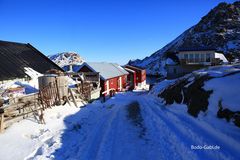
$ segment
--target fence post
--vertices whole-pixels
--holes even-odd
[[[76,101],[71,88],[69,88],[69,91],[71,96],[73,100],[73,102],[76,108],[77,107],[78,109],[78,106],[76,102]]]
[[[4,113],[0,113],[0,132],[3,132],[5,128],[4,123]]]
[[[60,106],[61,104],[61,99],[59,90],[58,85],[57,78],[55,78],[56,87],[57,91],[57,95],[59,100]]]

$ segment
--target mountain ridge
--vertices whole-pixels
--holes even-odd
[[[154,75],[160,75],[165,76],[166,74],[165,66],[167,57],[176,55],[176,53],[180,48],[209,47],[214,48],[219,51],[223,52],[224,54],[230,58],[236,58],[240,57],[240,1],[237,1],[231,4],[223,2],[217,5],[216,7],[209,11],[207,15],[203,16],[199,22],[185,31],[172,41],[162,48],[150,55],[141,60],[129,61],[128,64],[146,68],[147,74]]]
[[[53,55],[48,56],[48,58],[52,60],[55,63],[61,67],[63,67],[69,65],[69,64],[80,65],[84,62],[84,60],[78,53],[74,52],[60,52],[62,53],[58,53]]]

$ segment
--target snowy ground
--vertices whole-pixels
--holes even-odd
[[[90,160],[95,159],[101,160],[112,159],[116,160],[129,159],[149,159],[153,160],[166,159],[240,159],[240,139],[239,128],[222,120],[212,117],[206,117],[202,114],[196,119],[188,115],[185,106],[177,105],[170,107],[163,106],[159,99],[152,95],[142,92],[130,93],[117,94],[116,96],[104,103],[96,101],[81,109],[67,106],[63,107],[57,107],[48,111],[46,114],[47,125],[39,125],[34,122],[29,120],[25,120],[12,126],[4,133],[0,135],[0,143],[6,145],[0,145],[0,157],[4,157],[4,160],[17,159],[55,159],[59,160],[74,159]],[[139,102],[139,107],[128,104],[135,104]],[[212,149],[207,148],[212,145]],[[197,149],[205,146],[205,148]]]
[[[31,157],[35,154],[45,153],[44,149],[46,149],[49,147],[50,143],[57,148],[58,148],[60,137],[66,127],[64,122],[64,118],[72,114],[76,114],[80,109],[72,106],[64,105],[66,106],[56,106],[51,109],[47,109],[44,117],[47,125],[38,124],[34,118],[30,118],[26,119],[14,124],[8,128],[5,132],[0,134],[0,160],[20,160],[27,159]],[[38,150],[39,146],[42,148]]]

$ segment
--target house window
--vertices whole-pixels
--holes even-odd
[[[194,60],[194,55],[193,54],[189,54],[189,62],[193,62]]]
[[[202,54],[200,55],[201,59],[200,61],[202,62],[206,61],[204,59],[204,54]]]
[[[200,61],[200,57],[199,59],[200,55],[199,54],[195,54],[195,62],[199,62]]]
[[[184,54],[184,59],[188,60],[186,59],[188,59],[188,54]]]
[[[206,62],[211,62],[210,54],[208,54],[210,53],[206,54]]]

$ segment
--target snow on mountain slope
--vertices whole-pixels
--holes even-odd
[[[129,64],[136,66],[143,67],[141,68],[146,68],[147,74],[152,75],[161,75],[165,76],[166,74],[165,66],[166,62],[166,57],[165,53],[171,49],[172,51],[176,51],[178,47],[182,45],[183,44],[183,40],[187,33],[193,29],[191,27],[190,29],[186,31],[174,40],[161,49],[152,54],[150,57],[147,57],[142,60],[139,60],[129,61]]]
[[[5,160],[16,158],[29,160],[46,159],[56,159],[61,160],[72,159],[89,160],[87,159],[110,160],[120,160],[149,159],[153,160],[166,159],[193,159],[197,160],[208,159],[240,159],[240,141],[239,128],[222,121],[215,117],[206,117],[202,116],[195,118],[188,115],[185,107],[177,104],[173,107],[166,107],[159,99],[159,98],[143,92],[138,92],[134,93],[128,92],[117,95],[104,103],[96,101],[86,106],[77,112],[69,108],[64,108],[60,111],[50,113],[46,112],[48,118],[46,126],[38,125],[31,121],[25,120],[9,128],[4,134],[0,134],[0,141],[7,145],[2,146],[0,150],[0,157],[4,157]],[[75,114],[64,117],[66,112]],[[10,137],[15,137],[15,141]],[[28,126],[32,126],[30,130]],[[55,107],[60,109],[62,107]]]
[[[227,57],[231,58],[236,57],[240,58],[240,2],[236,0],[233,4],[221,3],[213,9],[205,16],[201,19],[199,23],[187,30],[182,34],[174,40],[161,49],[157,51],[150,56],[145,58],[142,60],[129,61],[129,64],[146,68],[148,74],[155,75],[159,74],[165,76],[165,62],[166,58],[172,55],[175,55],[179,48],[193,48],[198,47],[196,48],[207,47],[214,48],[225,53]]]
[[[84,61],[84,60],[78,53],[72,52],[62,52],[64,53],[60,53],[53,55],[49,56],[50,59],[61,67],[63,67],[70,64],[81,65]]]

